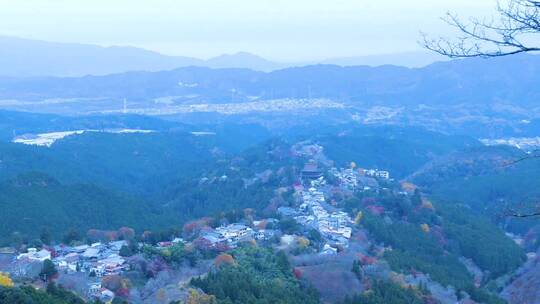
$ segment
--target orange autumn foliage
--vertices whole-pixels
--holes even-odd
[[[225,253],[223,253],[221,254],[215,258],[214,262],[214,266],[219,267],[223,265],[231,265],[235,263],[235,261],[233,257],[229,254]]]

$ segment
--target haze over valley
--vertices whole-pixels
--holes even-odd
[[[0,2],[0,288],[0,304],[158,303],[241,304],[249,303],[414,304],[539,304],[540,184],[540,60],[537,36],[540,8],[534,0],[512,0],[496,9],[492,1],[440,1],[429,6],[421,1],[380,3],[366,1],[310,2],[261,1],[216,3],[160,0],[154,3],[41,1],[32,4]],[[485,23],[481,17],[496,14],[502,23]],[[447,10],[456,11],[443,22],[436,21]]]

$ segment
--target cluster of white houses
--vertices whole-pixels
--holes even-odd
[[[346,189],[351,191],[362,190],[366,191],[371,189],[370,184],[365,177],[377,179],[388,180],[390,179],[390,173],[387,171],[378,170],[374,169],[357,169],[357,170],[350,168],[341,169],[333,168],[328,171],[339,180],[342,187]]]
[[[371,169],[363,170],[365,169],[361,169],[359,170],[360,174],[363,174],[367,176],[372,177],[384,179],[390,179],[390,173],[387,171],[379,170],[375,169]]]
[[[123,271],[127,270],[129,266],[125,259],[119,255],[120,250],[123,246],[127,246],[127,242],[122,240],[110,242],[106,244],[100,243],[96,243],[89,245],[72,246],[60,245],[54,247],[49,250],[45,249],[38,250],[35,248],[29,248],[26,253],[19,254],[16,259],[18,263],[28,263],[43,262],[46,260],[51,260],[60,272],[67,274],[79,272],[86,273],[95,278],[93,282],[89,285],[88,292],[89,298],[98,298],[105,302],[115,296],[111,291],[101,287],[101,278],[105,276],[121,274]]]
[[[222,249],[235,248],[239,243],[254,240],[265,241],[270,239],[276,234],[276,230],[266,229],[258,229],[255,222],[253,228],[241,223],[234,223],[229,225],[216,228],[203,233],[199,238],[194,241],[197,246],[204,249]],[[274,219],[267,219],[266,222],[278,222]]]
[[[330,173],[334,175],[340,182],[343,187],[349,190],[354,191],[358,188],[359,184],[358,176],[359,174],[358,172],[354,170],[349,168],[347,169],[343,169],[339,170],[335,168],[330,169]]]
[[[119,274],[127,269],[128,265],[125,259],[119,255],[120,250],[123,246],[127,246],[127,241],[116,241],[105,244],[101,243],[95,243],[91,245],[82,245],[73,247],[69,246],[59,246],[55,247],[56,255],[52,260],[59,270],[66,273],[81,272],[86,272],[98,278],[109,275]]]
[[[324,207],[325,203],[325,199],[324,192],[319,188],[325,185],[324,177],[310,181],[311,187],[306,190],[297,190],[301,197],[303,202],[296,209],[285,207],[279,208],[279,212],[283,216],[292,217],[300,224],[311,229],[316,229],[322,235],[326,242],[321,253],[325,254],[337,252],[336,248],[344,248],[348,247],[349,240],[352,234],[352,224],[353,222],[347,213],[340,211],[334,211],[330,212]]]
[[[43,262],[48,259],[50,260],[51,258],[51,252],[45,249],[42,249],[38,251],[36,248],[28,248],[26,253],[22,253],[17,256],[17,260],[22,261],[34,262],[38,261],[39,262]]]

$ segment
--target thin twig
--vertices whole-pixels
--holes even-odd
[[[497,9],[499,15],[499,19],[496,23],[493,18],[490,20],[479,20],[472,17],[468,23],[461,22],[457,15],[449,13],[443,19],[446,23],[455,28],[463,35],[453,40],[440,37],[436,39],[429,38],[424,34],[421,44],[426,48],[439,54],[453,58],[482,57],[495,57],[512,55],[527,52],[535,52],[540,51],[540,46],[528,45],[524,42],[526,35],[540,34],[540,1],[530,0],[512,0],[504,7],[498,2]]]

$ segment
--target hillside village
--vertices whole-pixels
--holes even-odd
[[[244,213],[231,218],[203,218],[185,224],[181,235],[177,233],[165,239],[151,240],[146,231],[141,238],[134,238],[134,233],[125,227],[121,237],[105,238],[86,244],[77,243],[27,248],[18,254],[13,248],[3,248],[4,258],[0,259],[0,270],[8,272],[16,281],[38,284],[37,278],[43,279],[42,268],[51,260],[57,272],[54,279],[61,282],[77,279],[78,285],[67,287],[86,299],[98,299],[106,303],[117,297],[133,297],[126,284],[135,277],[146,276],[147,284],[159,279],[163,271],[182,277],[182,286],[189,286],[189,279],[208,273],[213,260],[244,246],[257,246],[285,252],[290,260],[297,278],[305,280],[318,289],[324,302],[335,302],[345,296],[359,293],[369,288],[373,280],[390,281],[404,288],[424,289],[436,303],[450,304],[459,303],[473,303],[468,295],[460,300],[455,287],[438,282],[428,274],[419,271],[401,272],[391,268],[386,258],[395,248],[375,239],[371,219],[364,224],[364,218],[375,218],[387,225],[394,223],[399,208],[385,205],[373,198],[392,197],[405,202],[419,201],[415,212],[432,213],[434,208],[427,198],[420,196],[413,184],[395,182],[388,171],[358,168],[354,162],[346,167],[337,168],[324,156],[324,147],[307,142],[293,145],[291,153],[304,162],[292,184],[275,190],[277,196],[287,192],[287,200],[281,200],[272,217],[261,217],[246,208]],[[459,259],[475,279],[478,287],[486,274],[471,259]],[[436,224],[421,223],[419,232],[442,238]],[[167,281],[168,298],[185,300],[188,292],[169,287],[173,281]],[[144,285],[138,286],[140,297],[154,298],[157,291]],[[362,198],[363,211],[351,207],[357,196]],[[227,174],[222,174],[215,182],[227,183]],[[211,182],[209,178],[203,177],[200,181]],[[262,179],[269,173],[257,175]],[[105,232],[101,235],[120,235]],[[329,280],[333,287],[328,289]]]
[[[306,163],[296,183],[290,188],[294,190],[294,204],[290,206],[282,206],[277,209],[277,218],[266,218],[254,219],[250,222],[245,221],[228,223],[213,228],[205,227],[187,240],[179,237],[153,244],[139,241],[132,250],[162,252],[174,247],[195,248],[203,252],[226,252],[248,243],[257,243],[263,246],[270,246],[283,250],[291,250],[304,240],[309,243],[309,232],[316,230],[321,237],[320,243],[309,251],[322,256],[334,256],[347,249],[354,230],[354,222],[350,215],[328,200],[333,186],[329,185],[324,176],[329,174],[338,180],[339,187],[346,191],[370,191],[376,183],[374,179],[390,180],[389,173],[385,171],[344,168],[320,169],[315,159],[310,159]],[[52,261],[60,276],[83,274],[86,278],[86,291],[81,296],[90,299],[99,299],[105,302],[112,300],[116,294],[101,284],[106,277],[119,276],[130,271],[133,265],[125,251],[133,246],[129,240],[116,240],[74,245],[61,244],[53,246],[44,246],[40,249],[28,248],[23,252],[12,255],[12,261],[2,266],[15,278],[31,278],[46,260]],[[281,230],[280,222],[295,221],[301,228],[290,234]],[[322,153],[322,147],[304,147],[304,157],[313,156],[312,152]],[[14,252],[13,250],[4,248],[5,252]],[[365,183],[367,179],[371,179],[369,183]]]
[[[84,273],[88,275],[89,279],[87,294],[83,295],[89,298],[98,298],[105,302],[115,297],[111,291],[101,287],[101,279],[108,276],[121,275],[125,270],[129,270],[129,266],[125,258],[120,255],[120,250],[129,243],[125,240],[121,240],[105,243],[95,243],[88,245],[69,246],[64,244],[42,249],[38,251],[36,248],[28,248],[26,253],[21,253],[14,258],[13,267],[18,270],[13,272],[14,277],[25,277],[31,275],[30,272],[34,265],[43,263],[47,260],[51,260],[54,264],[58,272],[65,274]]]
[[[540,0],[430,1],[196,1],[4,1],[0,5],[0,304],[540,304],[540,17]]]

